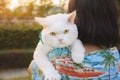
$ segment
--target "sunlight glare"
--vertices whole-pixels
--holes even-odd
[[[40,5],[40,0],[36,0],[35,4],[38,5]]]
[[[59,0],[52,0],[55,5],[59,5]]]
[[[20,3],[19,5],[18,0],[11,0],[11,4],[9,8],[11,8],[9,9],[13,11],[16,7],[20,6]]]
[[[35,3],[36,5],[40,5],[40,0],[11,0],[9,8],[12,12],[16,7],[22,6],[26,6],[30,3],[28,2],[32,2],[37,1]],[[60,2],[60,0],[52,0],[54,4],[55,5],[59,6]],[[63,0],[63,1],[64,1],[65,0]],[[67,1],[68,1],[69,0],[67,0]]]

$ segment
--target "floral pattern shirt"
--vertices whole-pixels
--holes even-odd
[[[85,57],[83,62],[79,64],[74,63],[71,57],[71,52],[70,47],[67,47],[63,48],[55,48],[51,51],[48,53],[48,57],[49,59],[52,63],[55,68],[56,69],[57,69],[60,74],[61,74],[62,78],[61,80],[120,80],[120,68],[119,64],[120,60],[120,56],[118,50],[115,48],[107,49],[97,50],[87,54],[85,54]],[[35,62],[33,61],[32,65],[32,69],[33,73],[32,71],[33,80],[42,80],[44,79],[44,75],[43,74],[39,74],[38,72],[38,68]]]

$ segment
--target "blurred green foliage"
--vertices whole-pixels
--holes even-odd
[[[35,48],[37,44],[37,43],[39,40],[38,36],[41,30],[42,30],[42,26],[41,26],[37,24],[33,24],[31,25],[23,23],[24,24],[4,24],[0,25],[0,50],[3,49],[11,49],[15,48],[19,49],[24,48]]]
[[[18,77],[10,79],[6,79],[9,80],[32,80],[32,78],[29,74],[29,76],[23,77]]]
[[[50,15],[60,13],[64,13],[65,12],[64,9],[56,6],[48,5],[47,6],[43,5],[39,6],[37,5],[29,4],[29,6],[22,6],[18,7],[12,12],[10,17],[15,17],[13,16],[20,17],[27,17],[36,16],[40,16],[44,17]],[[21,12],[21,13],[20,14],[20,12]],[[9,16],[8,15],[8,17],[9,17]]]
[[[33,58],[33,55],[34,49],[13,49],[9,50],[11,49],[7,50],[8,49],[4,50],[0,50],[0,70],[3,69],[8,69],[12,68],[10,69],[17,68],[27,68],[28,67],[30,63]]]
[[[60,6],[58,6],[54,5],[53,1],[51,0],[38,0],[41,2],[37,4],[35,4],[36,2],[36,0],[31,1],[29,2],[28,0],[29,3],[25,5],[21,5],[15,8],[10,10],[9,6],[10,7],[9,5],[8,7],[6,6],[11,4],[11,1],[9,0],[0,0],[0,17],[2,17],[6,19],[6,18],[17,17],[24,17],[39,16],[45,16],[53,14],[59,13],[63,12],[62,13],[66,11],[62,8],[65,6],[66,2],[66,1],[59,0],[59,3],[62,3],[58,5]],[[18,3],[23,4],[24,4],[25,1],[21,1]]]

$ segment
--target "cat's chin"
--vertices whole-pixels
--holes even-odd
[[[67,47],[71,44],[65,43],[61,44],[63,43],[57,43],[53,44],[45,42],[47,43],[45,44],[52,48],[62,48]]]
[[[51,46],[54,48],[62,48],[70,46],[68,45],[61,45],[57,46]]]

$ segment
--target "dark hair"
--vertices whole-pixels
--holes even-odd
[[[77,14],[75,21],[76,24],[78,28],[79,34],[78,38],[84,43],[86,43],[102,46],[109,47],[116,46],[117,42],[118,44],[119,39],[119,35],[118,22],[118,18],[116,6],[114,0],[70,0],[68,7],[68,13],[72,12],[72,11],[76,10]]]

